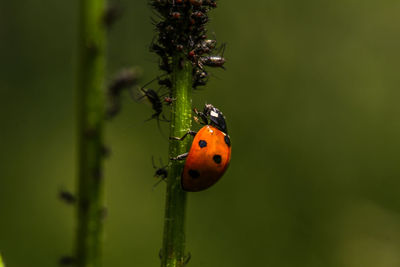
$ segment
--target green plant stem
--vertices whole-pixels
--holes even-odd
[[[76,266],[83,267],[97,267],[101,265],[101,259],[104,204],[103,192],[104,182],[102,178],[103,136],[103,127],[105,103],[104,83],[105,69],[105,27],[103,20],[105,9],[105,0],[80,0],[80,7],[79,64],[77,102],[78,116],[78,138],[79,162],[77,198],[77,225],[75,254],[77,262]]]
[[[3,262],[1,254],[0,255],[0,267],[4,267],[5,266]]]
[[[186,192],[181,189],[181,175],[184,164],[182,161],[171,161],[169,173],[167,180],[166,205],[164,223],[164,229],[161,266],[168,267],[183,266],[185,255],[185,220]],[[171,117],[170,132],[171,136],[181,137],[190,129],[191,125],[192,101],[191,97],[192,85],[192,66],[190,62],[186,61],[182,63],[179,57],[173,58],[173,65],[172,80],[173,84],[172,93],[174,100],[171,113]],[[188,151],[191,141],[189,137],[182,141],[171,140],[169,147],[169,156],[174,157]]]

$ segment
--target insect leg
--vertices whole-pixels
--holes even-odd
[[[163,113],[162,115],[162,120],[160,121],[169,122],[171,121],[165,117]]]
[[[190,260],[191,258],[191,253],[189,252],[186,256],[184,260],[183,266],[186,266]]]
[[[181,160],[185,159],[188,155],[189,154],[187,151],[186,153],[179,155],[175,157],[172,157],[169,159],[174,160]]]
[[[189,135],[195,136],[197,133],[197,132],[189,130],[187,133],[186,133],[181,137],[170,137],[170,140],[177,140],[181,141],[183,140]]]
[[[193,110],[197,116],[201,118],[203,120],[203,124],[206,124],[204,125],[208,124],[208,120],[206,114],[203,114],[205,113],[198,111],[195,107]]]

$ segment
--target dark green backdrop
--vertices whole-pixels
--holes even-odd
[[[307,267],[392,267],[400,265],[400,156],[400,89],[400,2],[391,0],[373,1],[340,0],[336,1],[307,0],[256,1],[220,0],[218,9],[212,12],[212,22],[209,28],[220,42],[226,42],[226,71],[212,70],[213,77],[206,89],[195,92],[194,102],[198,107],[207,102],[215,104],[227,117],[233,148],[231,165],[223,179],[208,191],[189,194],[187,224],[187,250],[193,255],[189,266],[198,267],[242,266]],[[9,1],[1,0],[0,6],[0,250],[9,267],[55,266],[59,256],[71,252],[74,229],[73,210],[56,199],[58,188],[73,189],[76,170],[75,100],[77,13],[77,0]],[[122,114],[107,125],[107,143],[112,147],[112,155],[106,164],[106,180],[109,214],[106,224],[104,266],[159,266],[158,253],[161,245],[165,184],[151,190],[154,182],[151,156],[167,158],[167,141],[160,134],[154,121],[143,123],[152,113],[150,106],[132,102],[126,97]],[[151,13],[145,1],[120,0],[125,12],[124,17],[110,30],[108,79],[121,67],[139,64],[144,72],[143,84],[157,74],[157,58],[147,50],[154,34],[150,19]]]

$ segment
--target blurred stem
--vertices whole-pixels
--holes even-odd
[[[1,254],[0,255],[0,267],[4,267],[5,266],[3,262]]]
[[[181,175],[184,164],[184,161],[172,161],[167,181],[166,205],[164,223],[164,230],[161,266],[167,267],[184,266],[185,250],[185,220],[186,192],[181,189]],[[171,113],[170,136],[182,137],[189,129],[190,131],[191,123],[192,101],[191,97],[192,83],[192,63],[177,56],[173,60],[173,71],[171,76],[173,84],[172,95],[174,100]],[[191,141],[189,137],[182,141],[171,140],[169,147],[169,156],[174,157],[188,151]]]
[[[79,171],[77,184],[78,198],[77,212],[76,255],[77,267],[97,267],[101,265],[102,237],[104,207],[103,192],[104,183],[102,177],[103,128],[105,101],[104,84],[103,80],[105,75],[105,27],[103,21],[105,6],[104,0],[80,0],[79,46],[80,65],[79,63],[77,102],[78,116],[78,129]]]

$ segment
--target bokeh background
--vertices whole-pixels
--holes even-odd
[[[400,1],[344,0],[331,1],[309,0],[258,1],[220,0],[218,8],[212,11],[209,32],[214,33],[219,42],[226,42],[226,71],[215,69],[207,87],[194,93],[194,104],[201,107],[206,101],[219,107],[226,115],[233,146],[231,165],[222,180],[209,190],[189,195],[187,211],[187,250],[192,256],[189,266],[221,266],[388,267],[400,266],[400,158],[400,89]],[[72,251],[74,228],[74,211],[57,199],[57,191],[62,188],[73,190],[76,172],[76,132],[75,93],[77,58],[77,15],[78,1],[42,0],[0,1],[0,249],[8,267],[56,266],[59,257]],[[153,190],[154,178],[151,157],[167,159],[167,141],[159,132],[155,121],[144,122],[152,113],[151,106],[131,101],[126,95],[122,113],[107,124],[106,140],[113,153],[107,161],[105,175],[109,215],[106,222],[104,266],[159,266],[158,254],[162,239],[165,187],[163,183]],[[158,75],[156,56],[147,51],[154,34],[150,20],[152,14],[145,1],[120,0],[125,15],[109,31],[107,81],[120,68],[135,65],[140,66],[144,73],[142,84]]]

